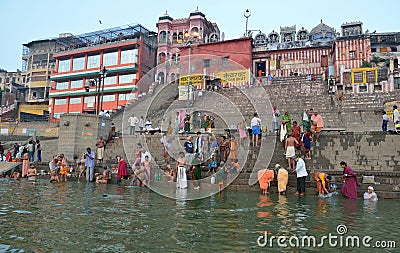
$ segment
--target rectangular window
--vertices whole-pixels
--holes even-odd
[[[118,52],[110,52],[108,53],[104,53],[103,56],[103,64],[104,66],[108,66],[117,65],[118,63]]]
[[[70,88],[72,89],[75,88],[82,88],[82,86],[83,80],[74,80],[72,81],[71,82]]]
[[[349,54],[350,59],[355,59],[356,55],[356,52],[354,51],[350,51]]]
[[[80,104],[82,100],[80,99],[82,98],[70,98],[69,103],[70,104]]]
[[[100,66],[100,55],[90,55],[89,57],[88,55],[87,68],[88,69],[95,68],[99,68]]]
[[[133,63],[137,62],[138,54],[138,49],[128,49],[130,50],[125,50],[121,51],[121,64],[132,63]]]
[[[88,97],[84,97],[84,103],[94,103],[95,101],[95,96],[92,96]]]
[[[68,89],[68,82],[57,82],[56,85],[56,90],[59,90]]]
[[[54,113],[53,117],[57,119],[60,119],[60,116],[65,113]]]
[[[135,98],[135,94],[133,93],[128,93],[124,94],[119,94],[118,99],[120,101],[125,100],[129,100],[127,101],[132,100]]]
[[[108,102],[115,101],[115,95],[104,95],[103,98],[103,102]]]
[[[227,66],[228,65],[229,57],[224,57],[222,60],[222,64],[223,66]]]
[[[209,68],[210,66],[210,61],[212,60],[208,59],[204,59],[203,62],[204,60],[204,68]]]
[[[104,85],[107,85],[116,84],[117,77],[115,76],[108,76],[104,78]]]
[[[136,80],[136,74],[128,74],[124,75],[120,75],[119,78],[119,83],[121,84],[128,83],[132,83],[135,78]]]
[[[70,70],[70,59],[65,59],[67,60],[59,60],[58,68],[58,72],[60,73],[63,72],[69,72]]]
[[[54,105],[65,105],[66,103],[66,99],[55,99]]]
[[[83,70],[84,68],[85,59],[84,57],[80,57],[78,58],[74,58],[73,61],[73,70]]]

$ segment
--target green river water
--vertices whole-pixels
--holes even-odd
[[[398,241],[400,201],[396,200],[380,200],[376,203],[366,203],[362,200],[354,200],[344,199],[339,195],[329,198],[320,198],[316,196],[262,196],[258,193],[225,191],[211,197],[192,201],[174,200],[159,195],[147,189],[110,185],[101,185],[73,182],[51,184],[44,180],[37,180],[35,185],[27,181],[0,180],[0,252],[323,252],[400,252],[399,248],[369,248],[362,245],[362,239],[366,236],[372,237],[368,242],[371,247],[378,241],[387,244]],[[333,247],[326,240],[323,248],[303,246],[294,247],[296,241],[292,238],[294,245],[279,246],[277,240],[272,240],[273,244],[261,248],[266,233],[269,241],[272,236],[280,236],[287,241],[292,237],[313,236],[320,242],[320,238],[330,234],[338,236],[338,225],[345,225],[348,233],[342,234],[342,240],[346,236],[356,236],[360,238],[360,247],[345,245]]]

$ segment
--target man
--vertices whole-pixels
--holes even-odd
[[[2,162],[3,160],[4,152],[4,148],[2,144],[1,143],[0,141],[0,158]]]
[[[14,148],[13,146],[14,149],[13,154],[13,158],[16,158],[17,154],[19,151],[19,144],[18,143],[14,143]]]
[[[319,134],[324,126],[324,122],[321,116],[321,115],[316,112],[314,112],[315,113],[311,116],[311,120],[312,124],[311,127],[312,135],[312,140],[316,134],[316,142],[318,142],[318,140]]]
[[[148,117],[145,123],[144,122],[145,126],[147,132],[148,131],[152,130],[152,123],[150,119]]]
[[[89,148],[88,146],[87,151],[84,156],[85,160],[85,164],[87,169],[86,170],[86,181],[89,182],[93,181],[94,173],[94,169],[95,155],[93,151],[92,153],[90,146]]]
[[[104,110],[101,110],[99,114],[99,116],[104,117],[105,115],[105,114]]]
[[[109,111],[105,111],[104,114],[104,116],[110,118],[111,116],[109,113]]]
[[[288,182],[288,171],[280,166],[281,165],[277,164],[276,163],[275,168],[277,174],[278,188],[278,193],[281,195],[285,195],[286,193],[287,186]]]
[[[306,178],[308,175],[305,163],[303,159],[298,157],[296,155],[291,158],[296,162],[296,169],[292,172],[295,172],[297,175],[297,188],[296,195],[304,195],[305,191],[305,184]]]
[[[191,136],[189,136],[188,135],[187,140],[184,144],[185,158],[187,162],[188,165],[192,164],[193,157],[194,151],[194,146],[191,140],[192,140]]]
[[[28,153],[29,161],[32,162],[34,162],[34,147],[33,142],[31,139],[28,143],[27,148],[26,146]]]
[[[276,106],[273,107],[272,117],[273,131],[276,133],[278,133],[279,127],[278,120],[280,116],[280,113]]]
[[[117,154],[116,159],[118,163],[118,167],[117,182],[118,184],[122,182],[120,181],[123,179],[128,179],[127,164],[123,158],[119,155],[118,156]]]
[[[145,117],[141,116],[139,122],[139,126],[140,134],[141,136],[144,128],[144,118]]]
[[[133,114],[128,118],[128,122],[130,125],[130,135],[134,135],[135,133],[136,124],[140,123],[139,122],[137,117]]]
[[[398,124],[400,123],[399,120],[400,120],[400,116],[397,105],[394,105],[393,108],[393,120],[395,128],[396,133],[399,127]]]
[[[197,132],[197,136],[195,142],[195,153],[199,155],[198,156],[200,159],[201,160],[203,156],[204,139],[202,138],[201,133],[202,132]]]
[[[372,186],[368,186],[368,189],[366,193],[365,191],[363,198],[365,199],[363,200],[373,201],[377,201],[378,199],[377,195],[374,191],[374,188]]]
[[[386,111],[382,111],[382,132],[386,134],[387,130],[387,126],[389,121],[389,117],[387,116]]]
[[[100,165],[103,161],[104,155],[104,151],[106,143],[102,136],[100,136],[99,139],[96,144],[97,148],[97,160],[98,158]]]
[[[290,134],[288,134],[288,138],[285,141],[285,153],[288,163],[288,167],[289,171],[293,167],[294,170],[294,163],[292,167],[292,162],[291,160],[294,155],[295,157],[295,146],[298,145],[298,141]]]
[[[259,146],[258,143],[259,138],[259,134],[261,134],[261,127],[260,129],[261,123],[261,119],[259,118],[257,113],[254,113],[254,116],[252,120],[251,119],[252,137],[252,141],[253,147],[255,146]]]

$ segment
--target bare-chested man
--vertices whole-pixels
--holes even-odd
[[[109,172],[106,166],[105,168],[104,166],[103,173],[102,175],[96,175],[96,183],[101,184],[107,184],[109,179]]]
[[[288,137],[285,142],[285,154],[288,161],[288,168],[291,169],[292,169],[292,165],[291,156],[292,158],[295,154],[295,147],[298,143],[298,141],[290,134],[288,134]],[[293,166],[294,168],[294,165]]]

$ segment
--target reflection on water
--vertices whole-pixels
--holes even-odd
[[[284,196],[272,195],[264,196],[257,193],[225,192],[204,199],[191,201],[169,199],[142,188],[111,185],[100,185],[72,182],[52,184],[39,180],[34,184],[23,180],[19,182],[0,180],[0,252],[55,252],[139,252],[143,251],[156,252],[203,252],[211,250],[217,252],[258,252],[272,249],[260,249],[256,242],[257,238],[266,231],[268,235],[281,236],[305,235],[322,236],[336,232],[336,227],[340,224],[347,225],[349,234],[362,236],[369,235],[378,240],[397,240],[393,231],[397,231],[397,213],[400,207],[399,201],[381,200],[374,203],[347,199],[337,196],[330,198],[321,198],[313,196],[300,197],[292,195]],[[299,249],[281,249],[274,247],[275,252],[304,252]],[[175,194],[185,194],[184,190]]]

